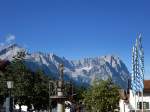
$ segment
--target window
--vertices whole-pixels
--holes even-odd
[[[143,108],[145,109],[149,109],[149,102],[143,102]],[[137,108],[140,109],[142,109],[142,102],[138,102],[137,104]]]

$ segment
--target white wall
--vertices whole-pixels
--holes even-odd
[[[136,105],[138,101],[141,102],[142,102],[142,97],[138,97],[138,95],[134,95],[131,89],[130,92],[129,103],[126,103],[122,100],[120,100],[119,104],[120,108],[120,112],[129,112],[129,110],[135,110],[136,107],[137,110],[137,105],[135,106],[135,103]],[[148,93],[145,94],[144,92],[143,98],[143,102],[149,102],[149,106],[150,104],[150,93],[146,94]]]
[[[127,104],[122,100],[120,100],[119,105],[120,108],[120,112],[129,112],[128,104]]]

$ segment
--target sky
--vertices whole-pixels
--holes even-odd
[[[13,42],[17,43],[25,47],[31,52],[40,51],[48,53],[54,53],[59,56],[63,56],[69,59],[79,59],[85,57],[93,57],[111,54],[119,56],[124,62],[127,66],[130,71],[131,69],[131,50],[137,36],[141,32],[143,39],[143,45],[145,53],[145,78],[150,80],[150,52],[149,48],[150,38],[150,0],[0,0],[0,45],[7,44]]]

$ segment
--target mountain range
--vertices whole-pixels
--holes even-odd
[[[34,71],[38,69],[44,70],[45,74],[50,75],[55,78],[57,78],[60,76],[58,75],[59,69],[59,64],[64,64],[64,76],[65,80],[70,80],[74,82],[79,85],[87,85],[92,84],[92,82],[96,79],[101,79],[105,80],[110,77],[112,78],[113,82],[117,84],[122,88],[127,88],[128,84],[128,79],[130,78],[130,74],[126,66],[123,62],[119,57],[114,55],[110,55],[94,57],[85,58],[77,60],[69,60],[64,57],[61,57],[56,55],[52,53],[47,53],[37,52],[33,53],[27,52],[26,54],[25,61],[28,67]],[[1,46],[0,49],[0,59],[4,60],[13,60],[13,58],[17,53],[26,49],[22,47],[17,44],[12,44],[10,45]]]

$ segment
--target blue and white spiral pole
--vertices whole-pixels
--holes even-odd
[[[135,97],[135,111],[136,109],[136,97],[137,93],[141,93],[142,95],[142,112],[143,112],[143,98],[144,82],[144,50],[142,44],[142,38],[141,34],[137,37],[136,42],[132,49],[132,71],[131,82],[131,86],[133,93]]]

